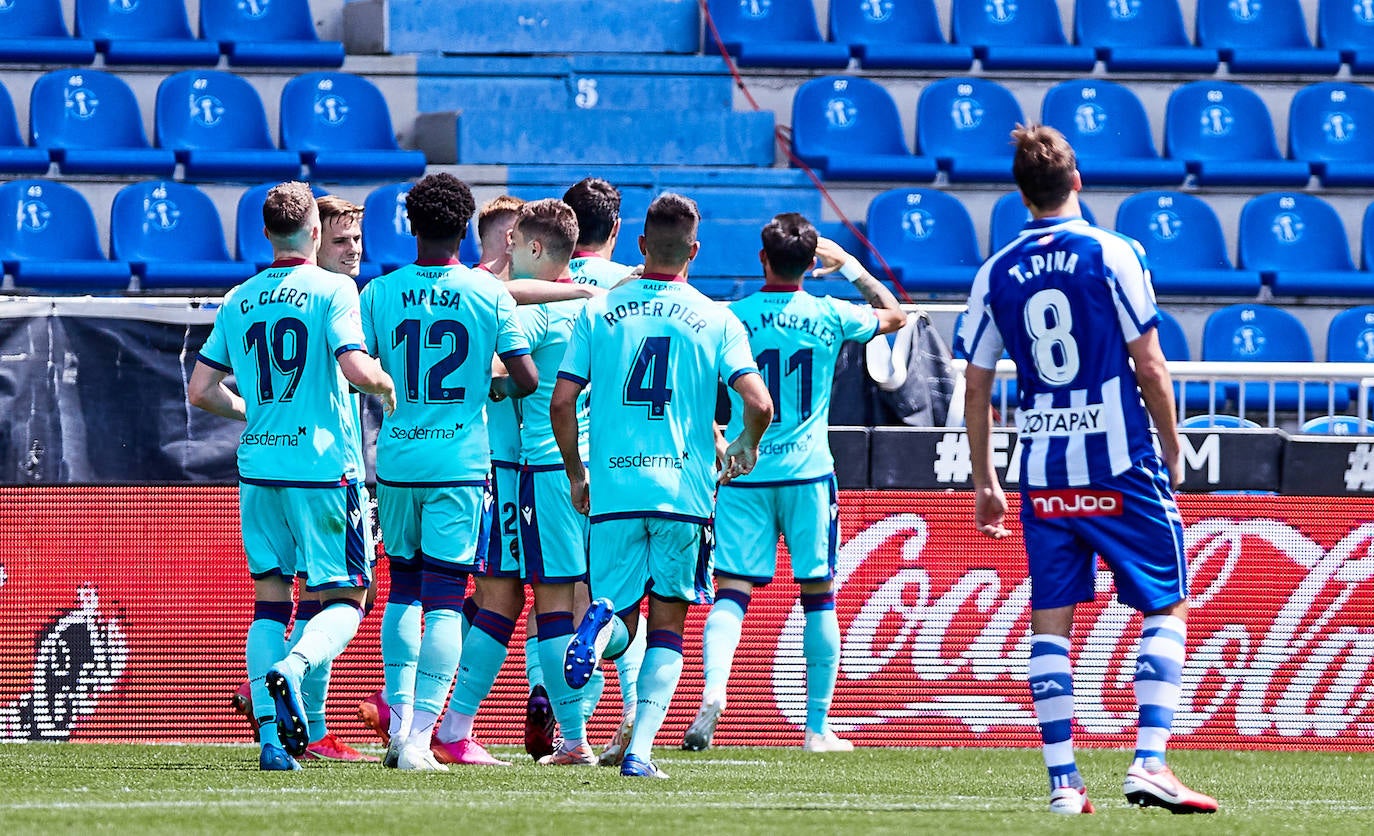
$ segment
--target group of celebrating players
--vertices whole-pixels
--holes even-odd
[[[376,508],[390,579],[380,627],[385,687],[359,711],[386,741],[384,767],[446,772],[450,765],[503,765],[472,737],[474,716],[496,679],[530,587],[534,597],[525,655],[530,687],[525,748],[546,766],[618,765],[623,776],[667,778],[649,756],[682,671],[683,635],[688,605],[713,601],[703,636],[705,693],[681,747],[706,749],[726,705],[726,685],[752,589],[773,579],[778,537],[785,539],[804,614],[807,708],[802,745],[813,753],[851,750],[827,723],[841,648],[832,581],[839,538],[836,484],[827,437],[832,372],[841,346],[902,329],[907,317],[890,291],[800,214],[780,214],[761,229],[762,290],[727,306],[708,300],[686,280],[699,247],[699,213],[690,198],[665,192],[648,206],[636,269],[610,261],[620,230],[620,193],[603,179],[585,178],[558,200],[494,199],[477,215],[482,262],[470,269],[457,256],[475,207],[469,187],[447,173],[422,177],[404,199],[417,259],[357,290],[361,207],[289,182],[269,191],[262,210],[274,264],[227,294],[187,387],[192,404],[247,425],[238,450],[242,536],[256,595],[240,703],[256,725],[262,770],[299,770],[298,758],[368,759],[327,731],[323,716],[330,661],[348,645],[373,596],[358,392],[381,398],[383,417],[376,445]],[[978,273],[963,337],[970,350],[968,412],[980,531],[1001,538],[1005,502],[988,454],[990,372],[1005,346],[1019,363],[1022,411],[1083,412],[1076,431],[1027,438],[1027,491],[1111,490],[1127,496],[1128,517],[1052,517],[1022,511],[1033,584],[1030,680],[1057,812],[1092,812],[1072,757],[1069,640],[1073,603],[1092,598],[1092,555],[1099,551],[1116,569],[1122,600],[1147,613],[1137,680],[1142,736],[1125,784],[1128,800],[1183,812],[1214,811],[1217,803],[1182,786],[1164,764],[1164,747],[1178,691],[1186,607],[1178,516],[1169,485],[1180,471],[1168,375],[1158,354],[1154,300],[1139,249],[1078,219],[1073,152],[1053,130],[1034,127],[1018,133],[1017,178],[1035,221]],[[624,722],[599,757],[586,739],[586,721],[601,696],[603,659],[617,664]],[[802,286],[806,274],[837,273],[852,281],[868,306],[810,295]],[[1034,248],[1073,251],[1063,275],[1027,276],[1019,266]],[[716,424],[720,385],[728,392],[730,420]],[[1117,310],[1117,322],[1088,322],[1088,311]],[[1164,460],[1150,446],[1149,417],[1158,427]]]

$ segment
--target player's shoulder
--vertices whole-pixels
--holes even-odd
[[[1144,256],[1144,248],[1137,240],[1120,232],[1085,222],[1074,225],[1073,233],[1096,242],[1102,249],[1104,257]]]

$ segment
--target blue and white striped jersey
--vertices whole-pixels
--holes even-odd
[[[961,336],[973,365],[993,369],[1005,348],[1016,365],[1019,400],[1017,423],[1023,450],[1021,484],[1029,488],[1086,486],[1119,474],[1153,452],[1150,426],[1126,345],[1157,325],[1160,318],[1142,247],[1132,239],[1095,227],[1078,217],[1032,220],[1018,237],[991,257],[975,275]]]

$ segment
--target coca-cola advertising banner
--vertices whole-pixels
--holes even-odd
[[[0,740],[247,741],[248,726],[228,708],[230,695],[243,678],[243,646],[252,597],[238,534],[236,491],[231,487],[0,487]],[[1181,499],[1193,592],[1182,700],[1172,744],[1200,748],[1369,749],[1374,740],[1374,500],[1242,495],[1183,495]],[[842,541],[837,570],[837,608],[844,643],[831,723],[859,745],[1037,745],[1038,737],[1025,678],[1029,591],[1019,537],[993,542],[973,532],[967,492],[846,491],[840,495]],[[717,744],[798,745],[805,713],[802,615],[784,558],[776,582],[754,594],[730,683],[729,704],[716,737]],[[1074,638],[1077,739],[1086,745],[1129,746],[1134,741],[1133,658],[1140,616],[1113,600],[1110,574],[1103,570],[1096,602],[1079,607]],[[354,716],[357,702],[382,685],[376,611],[335,666],[329,705],[330,728],[352,742],[368,742],[368,733]],[[493,743],[519,743],[525,697],[522,632],[517,632],[495,690],[478,717],[478,737]],[[701,698],[700,632],[708,608],[696,607],[689,618],[684,675],[659,744],[677,745]],[[590,729],[594,744],[608,739],[621,713],[613,669],[608,664],[605,696]],[[384,564],[377,578],[384,596],[387,582]]]

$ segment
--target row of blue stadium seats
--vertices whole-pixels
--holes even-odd
[[[1312,362],[1316,360],[1308,330],[1294,314],[1276,306],[1246,303],[1222,307],[1209,314],[1203,326],[1200,360],[1206,362],[1255,363]],[[1228,407],[1253,412],[1268,410],[1271,384],[1263,382],[1218,381],[1215,385],[1201,381],[1175,382],[1173,391],[1186,410],[1220,410]],[[1325,363],[1374,363],[1374,304],[1350,307],[1335,314],[1327,325]],[[1294,412],[1301,408],[1307,412],[1331,412],[1345,409],[1358,400],[1359,384],[1350,380],[1333,383],[1275,382],[1272,387],[1275,411]],[[1158,336],[1166,360],[1187,361],[1194,359],[1185,333],[1177,319],[1162,310]],[[1007,405],[1016,405],[1015,385],[1003,385],[998,388],[997,401],[1005,395]],[[955,325],[953,348],[956,357],[968,357],[958,336],[962,313]]]
[[[967,70],[976,58],[984,69],[1091,71],[1100,59],[1111,72],[1213,73],[1224,62],[1230,72],[1335,74],[1344,62],[1356,73],[1374,72],[1374,6],[1351,0],[1320,0],[1316,47],[1309,36],[1301,0],[1196,0],[1196,45],[1189,39],[1178,0],[1075,0],[1073,44],[1067,39],[1056,0],[952,0],[949,41],[942,33],[934,0],[833,0],[829,5],[829,41],[822,37],[811,0],[709,0],[710,13],[724,47],[741,66],[840,68],[856,57],[865,68],[909,68]]]
[[[1304,193],[1274,192],[1254,196],[1243,205],[1238,222],[1238,262],[1231,261],[1220,221],[1205,199],[1178,191],[1145,191],[1129,197],[1118,206],[1114,229],[1143,243],[1159,294],[1255,297],[1265,285],[1277,294],[1289,296],[1374,296],[1374,203],[1365,210],[1361,235],[1361,268],[1356,270],[1344,225],[1334,206],[1319,197]],[[914,188],[884,191],[870,202],[867,213],[867,236],[909,293],[965,293],[982,259],[971,215],[955,195],[934,189]],[[1000,198],[991,216],[989,247],[994,252],[1015,236],[1029,216],[1017,192]],[[1083,202],[1085,216],[1091,220],[1090,195]]]
[[[1169,95],[1165,116],[1163,157],[1158,153],[1144,105],[1128,87],[1109,80],[1068,80],[1052,86],[1042,99],[1040,121],[1060,129],[1074,146],[1085,185],[1180,185],[1189,179],[1201,186],[1241,186],[1304,187],[1314,175],[1327,187],[1374,185],[1374,145],[1357,138],[1357,125],[1374,123],[1374,91],[1365,85],[1326,81],[1300,88],[1292,97],[1288,117],[1288,157],[1280,154],[1269,110],[1254,89],[1232,82],[1204,80],[1182,84]],[[922,88],[916,108],[915,155],[908,148],[896,103],[882,85],[860,76],[825,76],[801,84],[793,100],[791,133],[793,154],[831,180],[933,180],[941,171],[953,182],[1010,182],[1014,148],[1007,139],[1011,129],[1027,120],[1011,90],[994,80],[968,77],[945,79]]]
[[[308,0],[199,0],[200,37],[192,36],[184,0],[75,0],[75,37],[67,29],[61,0],[6,0],[0,4],[0,62],[63,64],[90,64],[98,52],[108,65],[144,64],[163,65],[216,65],[223,53],[231,66],[341,66],[345,58],[342,43],[318,39]]]
[[[1219,219],[1205,200],[1179,191],[1148,191],[1129,197],[1119,205],[1114,228],[1144,243],[1159,294],[1255,297],[1264,285],[1278,295],[1374,297],[1374,279],[1369,258],[1374,249],[1374,203],[1365,210],[1361,239],[1361,268],[1356,270],[1342,221],[1330,203],[1310,194],[1278,192],[1255,196],[1242,207],[1238,227],[1238,266],[1231,261]],[[0,185],[0,212],[18,219],[16,225],[0,229],[0,259],[17,286],[57,290],[122,289],[129,275],[104,263],[91,209],[79,192],[61,183],[30,180]],[[867,258],[876,275],[885,275],[885,266],[908,292],[923,294],[965,294],[982,259],[971,215],[955,195],[932,189],[913,188],[884,191],[870,202],[865,223],[867,236],[883,259]],[[111,207],[111,258],[139,264],[143,255],[174,261],[231,262],[211,198],[190,184],[157,181],[127,186]],[[710,221],[703,234],[707,242],[695,273],[712,281],[702,287],[715,298],[736,298],[750,288],[741,279],[757,275],[758,220],[741,217]],[[264,186],[242,194],[236,215],[237,266],[225,266],[223,274],[187,269],[170,276],[158,270],[138,272],[144,287],[228,286],[271,257],[257,220]],[[410,260],[412,246],[402,210],[406,183],[377,188],[367,197],[364,232],[365,278]],[[991,215],[989,245],[995,251],[1014,237],[1029,217],[1016,192],[999,199]],[[853,288],[839,279],[815,285],[818,291],[852,298]],[[156,247],[134,242],[134,231],[161,243]],[[843,238],[845,231],[830,223],[825,233]],[[624,235],[632,242],[636,227],[632,218]],[[1083,201],[1085,217],[1094,220],[1089,200]],[[61,262],[52,262],[53,252],[64,253]],[[90,271],[69,261],[89,262]]]
[[[186,70],[163,79],[156,94],[155,147],[149,145],[135,94],[120,77],[97,69],[69,69],[46,72],[33,83],[29,103],[30,148],[21,138],[13,104],[5,88],[0,84],[0,172],[45,174],[54,162],[63,173],[138,174],[171,177],[180,162],[185,179],[253,181],[301,177],[303,164],[311,178],[337,180],[382,180],[413,176],[425,171],[425,154],[398,148],[386,102],[379,90],[364,77],[338,72],[316,72],[295,76],[281,90],[280,121],[281,150],[273,142],[261,100],[249,81],[232,73],[214,70]]]

